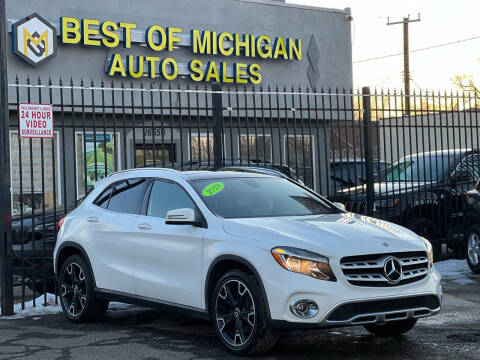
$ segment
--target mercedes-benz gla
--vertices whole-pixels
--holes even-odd
[[[429,241],[402,227],[383,221],[346,212],[338,204],[334,204],[304,187],[283,178],[254,173],[205,171],[191,172],[149,168],[126,171],[114,174],[98,182],[80,206],[62,220],[54,255],[54,263],[59,285],[62,308],[67,318],[74,321],[99,320],[106,311],[110,300],[141,305],[173,309],[211,319],[220,340],[231,351],[238,354],[265,352],[275,344],[278,329],[320,328],[362,325],[369,331],[380,336],[395,336],[409,331],[419,318],[440,312],[441,300],[440,276],[433,266],[431,245]]]

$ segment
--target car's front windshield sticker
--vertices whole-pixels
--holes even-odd
[[[203,196],[207,197],[215,195],[222,191],[224,187],[224,183],[220,182],[216,182],[211,184],[210,184],[203,188],[202,193]]]

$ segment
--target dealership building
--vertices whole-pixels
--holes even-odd
[[[224,91],[221,113],[225,121],[238,119],[238,123],[223,134],[224,159],[236,159],[255,148],[255,157],[293,167],[300,165],[309,168],[309,185],[322,192],[325,185],[319,175],[320,160],[328,153],[327,137],[319,126],[308,134],[299,129],[292,138],[287,111],[294,111],[298,104],[291,94],[283,100],[268,91],[288,89],[301,93],[330,87],[352,89],[351,9],[339,10],[296,5],[271,0],[148,0],[126,1],[23,0],[7,2],[8,37],[10,41],[8,59],[10,118],[10,143],[13,215],[41,207],[63,206],[84,195],[94,181],[115,170],[147,165],[183,164],[211,157],[213,149],[213,125],[209,124],[212,83]],[[45,122],[46,130],[22,118],[23,103],[52,105],[52,124]],[[269,93],[261,97],[262,105],[255,103],[256,95],[248,99],[225,93],[238,90]],[[300,134],[303,160],[288,155],[288,148],[298,151],[297,138]],[[257,132],[257,123],[268,118],[268,125]],[[310,111],[298,110],[294,116],[310,117]],[[285,115],[271,109],[281,104],[285,109]],[[51,133],[42,140],[35,135],[47,134],[50,126]],[[249,122],[255,118],[255,135]],[[316,122],[328,121],[317,114]],[[262,100],[270,100],[268,110]],[[285,131],[278,125],[286,121]]]

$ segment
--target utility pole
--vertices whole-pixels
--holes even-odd
[[[409,23],[413,22],[417,22],[421,21],[420,14],[419,12],[417,19],[410,19],[410,14],[408,17],[404,17],[402,21],[390,22],[390,18],[387,17],[387,25],[392,25],[403,24],[403,44],[404,66],[404,80],[405,102],[405,106],[406,114],[410,115],[411,106],[410,105],[410,81],[409,58]]]
[[[6,50],[7,43],[6,38],[6,19],[5,0],[0,0],[0,301],[1,311],[0,316],[13,315],[13,288],[12,263],[10,237],[11,218],[10,191],[9,148],[8,126],[9,122],[8,95],[7,65]]]

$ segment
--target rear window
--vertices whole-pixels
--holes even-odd
[[[116,184],[111,195],[108,206],[108,209],[114,211],[122,213],[135,214],[139,213],[139,211],[145,192],[145,188],[147,183],[146,179],[129,179]]]
[[[115,183],[111,185],[100,194],[94,202],[95,205],[103,208],[122,213],[134,214],[138,214],[140,209],[148,182],[146,179],[140,179],[136,178],[134,179],[130,179]]]
[[[114,185],[110,185],[109,187],[100,194],[94,202],[94,204],[98,206],[106,209],[108,205],[108,202],[110,198]]]

